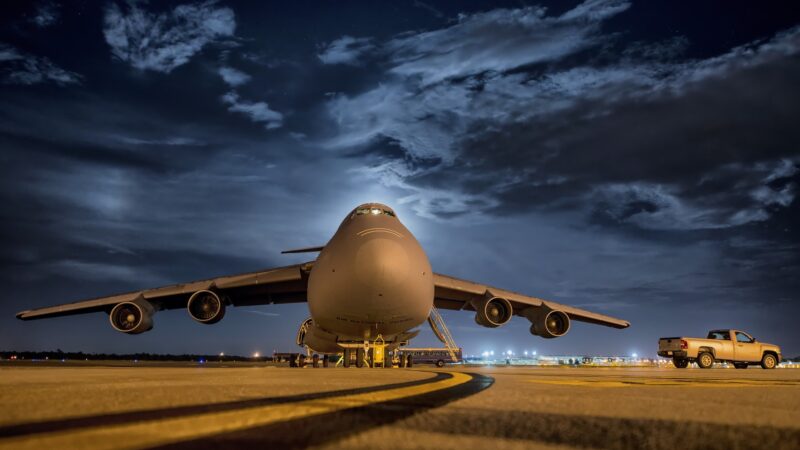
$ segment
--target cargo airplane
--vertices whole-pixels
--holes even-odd
[[[391,350],[406,343],[420,332],[416,328],[428,319],[433,307],[474,312],[477,324],[491,328],[499,327],[509,322],[515,314],[531,321],[530,333],[545,338],[557,338],[567,333],[573,320],[622,329],[629,326],[629,322],[589,311],[433,272],[426,254],[412,233],[402,224],[393,210],[384,204],[366,203],[349,212],[327,245],[287,251],[283,253],[319,252],[315,261],[267,270],[167,286],[20,312],[16,315],[21,321],[94,312],[107,312],[112,327],[122,333],[139,334],[152,329],[155,312],[163,310],[186,309],[191,318],[203,324],[214,324],[223,318],[226,307],[307,302],[311,317],[300,325],[296,343],[323,354],[345,353],[349,366],[349,351],[380,338]],[[441,337],[433,322],[429,320],[437,336]]]

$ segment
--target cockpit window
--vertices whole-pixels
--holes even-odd
[[[391,217],[395,217],[395,215],[392,211],[377,207],[371,207],[367,208],[357,208],[351,216],[352,219],[358,215],[371,215],[375,216],[382,215],[386,215]]]

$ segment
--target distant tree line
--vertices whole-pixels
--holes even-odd
[[[178,355],[168,354],[140,353],[127,354],[103,353],[65,352],[60,349],[53,351],[0,351],[0,358],[5,359],[11,359],[14,357],[19,360],[42,360],[46,359],[53,360],[128,360],[151,361],[199,361],[203,360],[208,362],[219,361],[268,361],[273,359],[270,357],[261,357],[257,358],[234,355],[218,355],[182,354]]]

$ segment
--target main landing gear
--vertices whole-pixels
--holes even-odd
[[[339,344],[342,348],[342,353],[338,360],[334,359],[336,367],[340,366],[348,368],[354,365],[359,368],[391,368],[395,367],[408,368],[413,366],[412,354],[405,354],[397,350],[393,352],[387,350],[387,345],[380,334],[375,341],[364,341],[360,343],[350,342],[340,342]],[[336,355],[317,355],[307,348],[305,354],[299,354],[289,362],[291,367],[304,367],[309,364],[314,368],[322,367],[329,367],[330,358],[336,358]]]

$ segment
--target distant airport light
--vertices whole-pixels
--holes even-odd
[[[258,358],[260,357],[260,353],[259,352],[255,352],[253,355],[254,358]]]
[[[537,355],[537,351],[533,351],[533,354],[534,356]]]
[[[494,356],[494,351],[492,351],[494,350],[490,351],[490,355],[493,356]]]
[[[528,351],[526,351],[528,350],[524,351],[524,355],[527,356],[528,355]]]
[[[220,352],[219,355],[220,357],[224,357],[224,352]]]
[[[632,356],[633,358],[637,358],[638,357],[637,353],[633,353]]]

